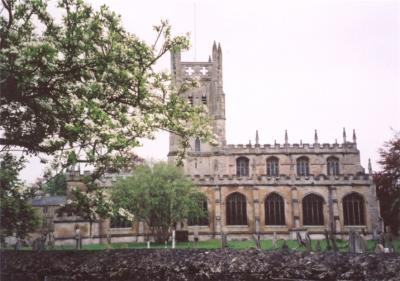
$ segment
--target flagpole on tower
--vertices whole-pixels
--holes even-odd
[[[197,38],[197,17],[196,4],[194,1],[193,5],[193,9],[194,17],[193,15],[194,23],[194,34],[193,38],[194,52],[194,61],[196,61],[197,55]]]

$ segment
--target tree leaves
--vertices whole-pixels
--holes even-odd
[[[127,31],[123,28],[119,17],[105,6],[96,11],[82,1],[76,0],[58,0],[58,7],[63,15],[62,21],[53,18],[47,11],[47,5],[45,0],[27,1],[3,0],[5,8],[1,14],[2,25],[0,30],[1,46],[0,50],[1,122],[0,129],[4,131],[4,137],[0,137],[0,144],[5,146],[9,150],[16,146],[22,148],[28,153],[43,153],[54,156],[56,163],[52,166],[62,168],[81,162],[93,164],[100,172],[110,166],[123,163],[120,158],[132,154],[142,138],[151,137],[156,129],[166,130],[182,136],[182,156],[189,137],[198,136],[205,140],[211,140],[213,136],[207,115],[202,108],[192,107],[180,96],[180,92],[194,85],[185,83],[178,90],[172,86],[170,74],[155,72],[153,68],[157,61],[169,51],[185,49],[190,45],[187,36],[172,37],[169,22],[163,21],[156,29],[156,38],[154,44],[149,45]]]
[[[399,133],[395,133],[393,138],[384,144],[383,148],[380,149],[380,159],[378,162],[382,167],[382,171],[374,174],[374,181],[377,187],[377,194],[380,202],[382,219],[383,217],[385,224],[390,226],[393,232],[397,233],[400,227],[400,137]]]
[[[190,180],[175,166],[164,163],[157,163],[152,166],[146,165],[140,165],[133,170],[132,175],[126,178],[118,180],[115,187],[111,190],[111,202],[116,210],[123,209],[134,215],[137,221],[143,221],[149,226],[152,233],[158,242],[163,242],[169,238],[170,230],[177,224],[188,218],[189,214],[193,215],[201,215],[202,209],[198,201],[203,199],[203,195],[196,190]]]
[[[18,173],[23,169],[25,160],[23,158],[17,159],[9,153],[0,155],[0,239],[3,243],[5,237],[15,235],[19,238],[25,238],[29,233],[34,231],[38,225],[38,219],[31,205],[27,201],[33,194],[31,190],[24,187],[23,183],[18,180]]]

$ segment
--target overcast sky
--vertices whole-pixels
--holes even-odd
[[[320,143],[342,142],[342,128],[346,127],[348,139],[352,137],[352,129],[356,129],[362,164],[366,169],[368,158],[372,158],[373,168],[377,170],[378,148],[393,136],[392,129],[400,130],[400,2],[380,0],[372,1],[338,0],[298,1],[271,1],[155,0],[137,1],[115,0],[91,0],[95,8],[104,3],[121,16],[124,28],[150,43],[155,39],[152,27],[163,19],[170,20],[174,34],[191,33],[192,49],[183,55],[183,60],[207,61],[214,40],[221,43],[223,54],[224,91],[226,95],[226,130],[228,143],[236,144],[254,142],[255,131],[259,129],[260,143],[284,143],[284,130],[288,129],[289,143],[313,143],[314,129],[318,129]],[[147,142],[137,151],[144,158],[165,159],[168,152],[168,135],[162,132],[155,141]],[[24,178],[31,181],[40,174],[40,168],[31,166],[24,171]],[[169,55],[159,65],[160,69],[169,70]]]

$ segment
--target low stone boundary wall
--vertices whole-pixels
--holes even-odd
[[[76,280],[88,281],[179,280],[188,280],[192,281],[201,280],[400,280],[400,254],[357,254],[326,252],[311,253],[296,251],[268,251],[253,249],[241,250],[227,249],[205,250],[196,249],[174,250],[167,249],[163,250],[152,249],[129,250],[79,251],[46,251],[42,252],[24,251],[0,251],[1,281],[53,281]]]

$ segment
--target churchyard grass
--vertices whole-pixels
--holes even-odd
[[[99,244],[83,245],[83,250],[94,250],[117,249],[143,249],[147,248],[147,243],[142,243],[134,242],[132,243],[113,243],[109,245],[107,244]],[[196,244],[193,242],[176,242],[176,249],[187,249],[191,248],[208,249],[215,249],[221,247],[221,240],[213,239],[214,240],[200,241]],[[240,241],[236,240],[228,241],[228,247],[235,249],[245,249],[253,247],[254,249],[256,246],[253,240],[246,240]],[[296,240],[286,240],[287,246],[291,249],[304,251],[306,248],[299,246]],[[340,251],[348,251],[347,241],[343,240],[335,240]],[[261,240],[261,247],[265,250],[272,250],[272,240]],[[72,250],[76,248],[73,246],[56,246],[55,250]],[[161,249],[165,248],[165,244],[161,244],[151,243],[151,249]],[[320,246],[322,251],[327,250],[327,244],[325,240],[320,240]],[[400,240],[395,240],[393,244],[395,245],[396,252],[400,253]],[[371,240],[368,243],[368,250],[373,251],[375,247],[375,242]],[[276,241],[276,248],[281,249],[284,241],[280,239]],[[312,249],[316,249],[317,240],[312,240]],[[171,243],[168,243],[166,248],[171,249]]]

